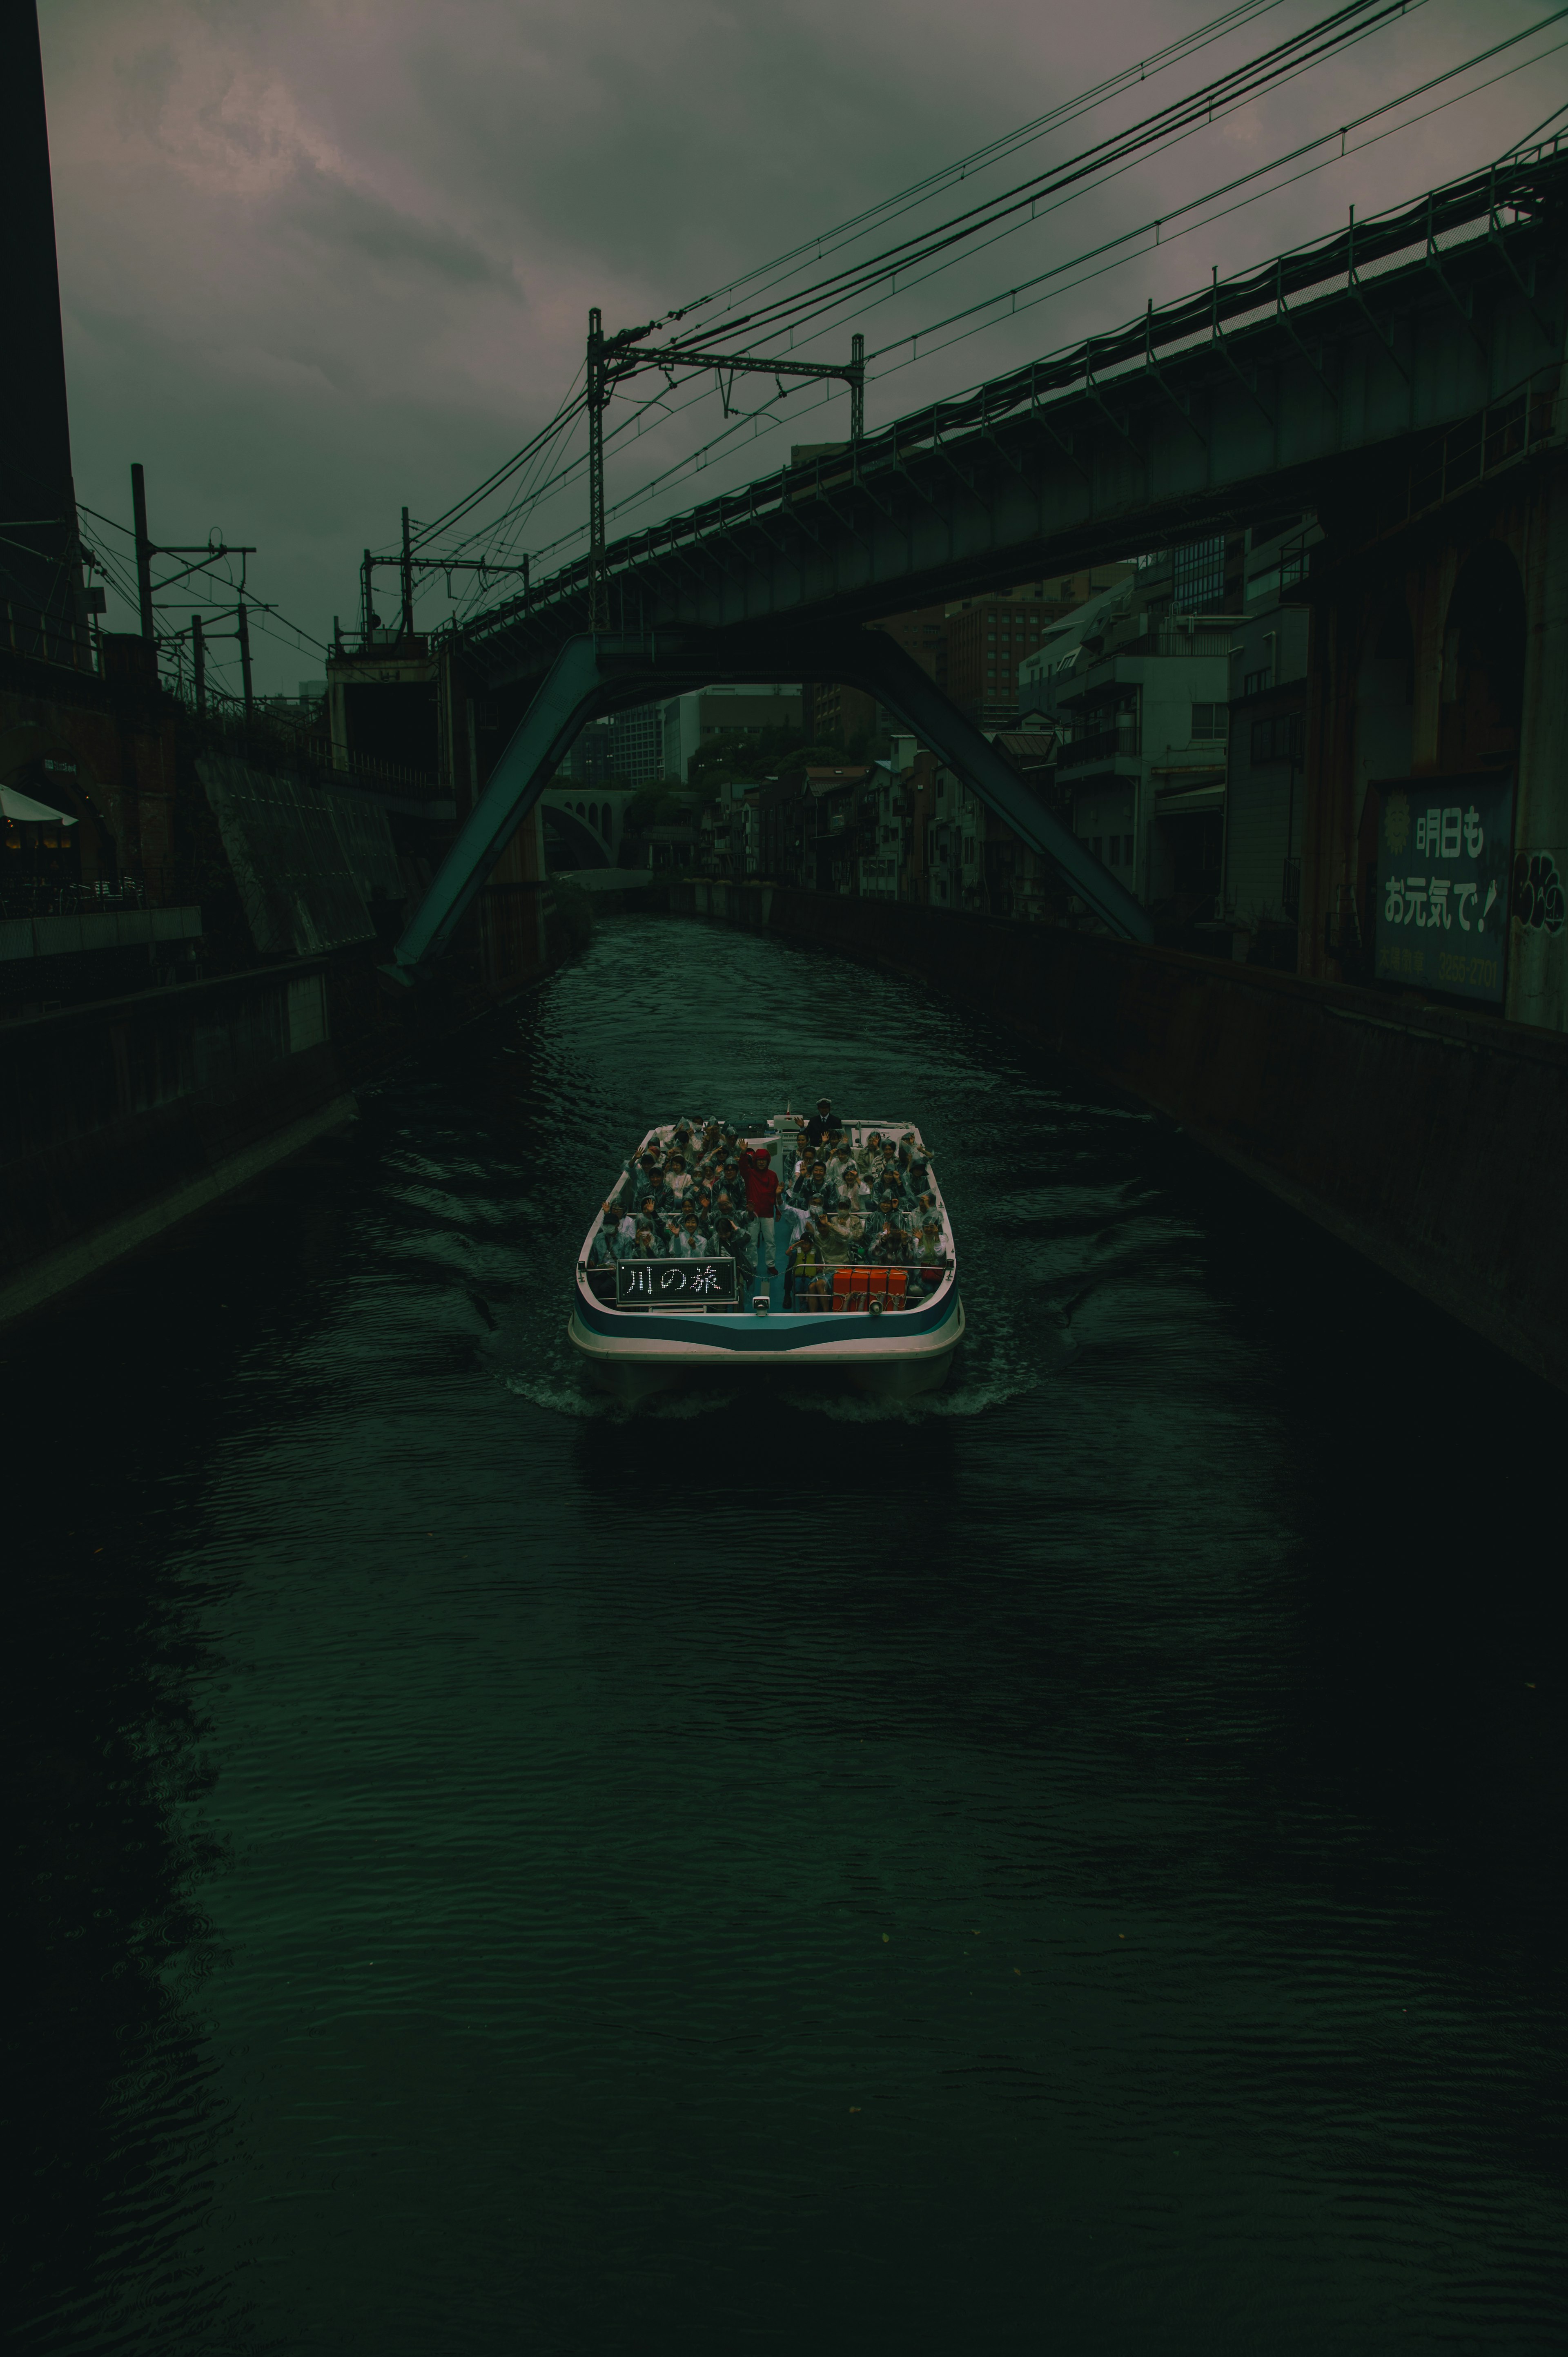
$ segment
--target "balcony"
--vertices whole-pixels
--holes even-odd
[[[1103,729],[1063,746],[1058,755],[1058,774],[1093,763],[1121,758],[1137,758],[1141,751],[1141,729],[1136,724]]]

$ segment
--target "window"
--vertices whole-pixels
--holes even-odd
[[[1301,718],[1299,715],[1287,715],[1253,722],[1250,737],[1250,757],[1253,765],[1287,761],[1299,762],[1301,756]]]
[[[1271,690],[1273,684],[1273,673],[1272,665],[1244,674],[1243,694],[1248,696]]]
[[[1224,742],[1228,735],[1229,709],[1224,703],[1194,703],[1191,706],[1190,742]]]
[[[1090,837],[1090,847],[1092,854],[1097,860],[1102,856],[1102,838],[1098,835]]]
[[[1175,553],[1173,569],[1174,605],[1176,611],[1186,614],[1221,611],[1224,593],[1224,539],[1219,536],[1178,546]]]

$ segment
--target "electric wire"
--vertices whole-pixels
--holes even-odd
[[[820,231],[774,258],[665,313],[662,319],[673,319],[722,301],[745,287],[803,266],[864,234],[878,221],[898,217],[948,188],[975,175],[1176,63],[1223,38],[1281,5],[1281,0],[1245,0],[1242,4],[1027,123],[943,167],[826,231]]]
[[[1228,113],[1403,17],[1424,0],[1347,0],[1346,5],[1269,50],[1063,162],[912,238],[776,301],[726,321],[723,333],[730,337],[745,329],[751,342],[800,325],[808,306],[818,309],[865,292],[879,282],[975,236],[994,221],[1106,171],[1106,167],[1155,150],[1187,129],[1213,123],[1218,109]],[[694,331],[640,354],[650,361],[679,364],[681,347],[695,342]]]
[[[328,655],[332,647],[283,613],[276,605],[255,597],[247,589],[242,597],[254,630],[299,653],[301,640],[311,651]],[[134,568],[125,569],[123,559],[98,544],[99,535],[93,534],[95,565],[134,615],[140,612],[139,588]],[[209,577],[182,591],[178,603],[183,607],[196,606],[230,613],[241,600],[240,584]],[[134,530],[79,500],[79,517],[87,517],[134,544]],[[180,630],[156,632],[157,644],[171,646],[188,636],[188,625]],[[226,589],[234,594],[227,599],[220,594],[198,595],[198,589],[218,593]],[[295,635],[285,639],[274,622]]]
[[[1275,47],[1069,162],[1001,194],[914,241],[873,260],[787,298],[790,310],[814,301],[818,315],[857,302],[860,311],[879,307],[863,298],[880,277],[893,282],[878,303],[909,288],[896,285],[897,271],[970,239],[1005,213],[1016,215],[985,246],[1037,221],[1045,179],[1058,200],[1046,215],[1123,172],[1146,155],[1206,129],[1272,88],[1297,77],[1423,4],[1423,0],[1349,0],[1348,5]],[[805,317],[779,319],[768,328],[763,312],[725,322],[725,335],[750,325],[749,341],[768,342],[787,330],[794,337],[806,323]],[[585,462],[580,457],[537,487],[529,496],[530,508],[575,475]],[[679,342],[650,349],[641,357],[646,364],[681,366]],[[916,285],[968,257],[955,254],[912,282]],[[619,423],[606,432],[607,444],[621,431]],[[825,322],[813,329],[813,338],[825,331]],[[674,414],[693,404],[675,404]]]
[[[822,233],[818,239],[804,242],[774,264],[766,264],[664,316],[664,319],[682,317],[741,285],[759,280],[795,258],[875,219],[907,210],[924,196],[1014,151],[1145,80],[1150,70],[1159,71],[1270,11],[1278,0],[1246,0],[1244,4],[1120,73],[966,157],[858,215],[837,231]],[[1142,146],[1159,143],[1158,126],[1169,113],[1206,107],[1211,122],[1216,105],[1230,111],[1284,74],[1284,63],[1294,59],[1294,71],[1304,71],[1351,38],[1359,38],[1394,16],[1402,16],[1425,0],[1347,0],[1347,4],[1330,16],[1213,81],[1125,133],[1115,135],[1117,140],[1138,139]],[[575,391],[584,372],[580,366],[569,390],[554,416],[530,442],[443,515],[422,526],[413,545],[424,547],[435,533],[460,520],[509,479],[549,440],[575,404]],[[854,265],[854,286],[841,286],[826,305],[820,299],[822,285],[834,285],[847,274],[841,273],[815,288],[800,289],[785,300],[792,306],[815,301],[819,309],[851,301],[868,272],[867,285],[908,264],[908,241],[890,253],[906,260],[890,262],[886,254]],[[1017,207],[1026,200],[1021,191],[1037,188],[1037,179],[1019,185],[1021,188],[1004,192],[958,220],[961,223],[1007,206],[1011,199]],[[932,238],[954,242],[955,224],[949,221],[914,242],[928,247]],[[647,357],[680,365],[675,344],[650,352]],[[1256,88],[1226,102],[1226,94],[1238,90],[1249,76],[1262,76]],[[722,333],[728,335],[751,323],[753,314],[725,321]],[[1321,51],[1302,61],[1296,53],[1326,34]],[[1079,177],[1093,165],[1079,157]],[[976,220],[975,227],[956,233],[967,237],[984,222]],[[1372,24],[1363,28],[1359,20],[1372,11]],[[1075,169],[1071,164],[1058,168],[1058,174]],[[1099,151],[1092,148],[1085,153],[1091,160]],[[1029,222],[1019,221],[1013,227],[1027,227]]]
[[[1335,154],[1322,158],[1272,188],[1254,188],[1251,194],[1212,214],[1206,214],[1203,219],[1190,221],[1166,238],[1162,235],[1161,243],[1173,243],[1251,204],[1261,201],[1305,178],[1405,130],[1475,96],[1482,90],[1493,87],[1518,73],[1529,70],[1546,58],[1568,48],[1568,41],[1563,41],[1534,56],[1522,59],[1472,89],[1458,92],[1402,123],[1392,124],[1369,137],[1347,147],[1344,156]],[[712,452],[732,440],[746,422],[753,423],[754,430],[770,431],[784,420],[779,416],[765,417],[763,413],[757,413],[764,419],[759,430],[755,420],[737,421],[726,427],[696,450],[688,454],[661,473],[607,507],[607,517],[622,513],[639,505],[684,474],[700,468]],[[1048,273],[1041,274],[1044,279],[1057,278],[1060,272],[1076,268],[1082,261],[1096,261],[1097,266],[1061,285],[1047,286],[1045,293],[1033,296],[1030,302],[1018,306],[1019,310],[1033,308],[1040,302],[1090,282],[1155,249],[1149,247],[1140,248],[1139,252],[1116,254],[1113,260],[1100,262],[1098,257],[1137,237],[1149,235],[1156,224],[1152,221],[1125,233],[1124,237],[1107,242],[1106,245],[1081,255]],[[1310,152],[1312,145],[1321,145],[1340,136],[1340,126],[1337,125],[1316,141],[1307,143],[1283,157],[1274,159],[1269,166],[1259,167],[1258,172],[1231,181],[1171,213],[1158,218],[1161,230],[1182,212],[1197,210],[1246,184],[1248,180],[1275,172],[1282,164],[1293,161],[1299,156]],[[1529,33],[1541,30],[1568,13],[1563,10],[1529,28],[1525,34],[1498,44],[1443,76],[1436,77],[1409,92],[1402,99],[1387,102],[1383,107],[1373,110],[1343,128],[1355,129],[1407,102],[1410,97],[1419,95],[1513,44],[1514,38],[1527,38]],[[868,368],[870,361],[901,350],[904,345],[938,332],[942,326],[955,323],[972,316],[972,310],[992,308],[996,302],[1006,301],[1011,292],[1022,293],[1042,282],[1038,279],[1024,282],[1017,290],[1004,290],[1001,295],[966,311],[951,315],[948,321],[932,323],[929,328],[916,331],[913,336],[902,337],[868,357]],[[580,524],[535,553],[542,560],[568,548],[584,538],[585,527]],[[934,349],[939,350],[950,349],[972,337],[1004,323],[1003,319],[982,319]],[[893,363],[890,367],[877,371],[875,382],[881,382],[921,360],[935,356],[930,350]],[[807,404],[806,414],[818,405],[826,405],[827,395],[820,401]],[[1009,319],[1016,314],[1010,310],[1003,318]],[[964,396],[961,393],[952,397],[961,401]],[[1041,357],[1048,359],[1055,356],[1048,354]],[[1568,111],[1566,107],[1556,112]]]

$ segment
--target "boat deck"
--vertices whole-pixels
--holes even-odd
[[[897,1285],[886,1281],[895,1272],[854,1263],[854,1276],[831,1263],[827,1270],[827,1297],[811,1306],[790,1306],[788,1254],[780,1246],[775,1274],[768,1275],[758,1234],[755,1275],[747,1281],[737,1270],[737,1296],[734,1305],[687,1308],[677,1314],[724,1323],[756,1319],[757,1299],[767,1296],[768,1320],[788,1328],[814,1328],[824,1316],[865,1313],[872,1298],[895,1318],[921,1308],[937,1291],[954,1265],[953,1239],[936,1176],[927,1158],[927,1167],[942,1228],[946,1266],[940,1275],[909,1266],[902,1300]],[[765,1146],[785,1194],[793,1183],[800,1133],[788,1127],[792,1116],[779,1116],[763,1129],[739,1135],[739,1150]],[[853,1154],[865,1153],[869,1140],[878,1135],[908,1141],[925,1155],[924,1142],[917,1126],[906,1121],[844,1122],[844,1137]],[[617,1308],[614,1268],[591,1263],[592,1249],[605,1218],[599,1214],[584,1247],[585,1277],[589,1291],[605,1309]],[[673,1125],[656,1125],[645,1135],[632,1159],[651,1148],[668,1148],[673,1137]],[[612,1201],[627,1200],[627,1173],[611,1191]],[[620,1305],[625,1315],[640,1316],[640,1309]]]

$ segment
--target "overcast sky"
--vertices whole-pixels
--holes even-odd
[[[433,519],[553,414],[580,362],[589,305],[615,329],[687,300],[994,138],[1219,14],[1219,0],[1122,0],[1054,7],[1013,0],[40,0],[77,488],[90,506],[129,522],[128,464],[145,464],[154,538],[256,542],[251,587],[314,634],[355,619],[359,551],[395,541],[400,505]],[[1346,141],[1407,125],[1279,192],[1214,221],[913,366],[875,363],[867,425],[963,384],[1241,264],[1488,161],[1568,98],[1568,20]],[[837,352],[858,324],[871,347],[1065,259],[1365,112],[1551,13],[1553,0],[1427,0],[1341,59],[925,285],[833,326],[818,350]],[[942,199],[942,212],[1070,153],[1328,11],[1283,0],[1255,25]],[[772,429],[621,519],[638,523],[782,462],[789,442],[843,435],[843,401],[810,414],[797,393]],[[712,395],[616,457],[609,493],[623,498],[721,427]],[[528,522],[520,544],[535,552],[579,521],[581,480]],[[321,659],[271,645],[259,683],[292,689]],[[421,602],[422,623],[450,611],[438,586]]]

